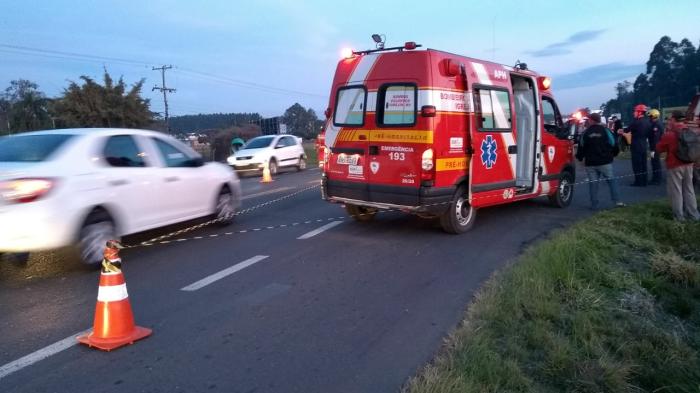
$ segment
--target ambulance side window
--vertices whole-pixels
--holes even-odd
[[[509,94],[507,90],[499,90],[487,88],[475,88],[474,98],[476,111],[475,116],[477,124],[477,128],[481,131],[511,131],[511,122],[512,116],[511,111]]]
[[[407,83],[394,83],[381,86],[378,93],[377,114],[377,126],[415,125],[416,120],[417,90],[415,84]]]
[[[338,89],[336,100],[336,107],[334,113],[333,124],[336,126],[362,126],[364,123],[364,119],[366,103],[366,90],[364,86],[347,86]]]

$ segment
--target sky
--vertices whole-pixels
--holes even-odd
[[[644,0],[628,1],[509,1],[444,0],[439,2],[407,1],[259,0],[242,2],[229,0],[185,1],[136,1],[0,0],[0,89],[4,90],[11,80],[22,78],[36,82],[49,97],[59,96],[68,83],[86,75],[101,80],[105,67],[113,77],[122,76],[129,85],[146,78],[143,95],[151,100],[151,110],[163,113],[162,95],[151,87],[161,84],[161,74],[152,67],[173,65],[166,73],[166,86],[177,90],[168,96],[171,116],[201,113],[256,112],[268,117],[280,115],[295,102],[315,110],[320,117],[327,105],[330,86],[341,49],[348,46],[357,50],[373,48],[372,33],[385,34],[387,47],[414,41],[426,47],[511,65],[520,60],[537,72],[552,77],[555,96],[563,113],[582,107],[596,108],[614,96],[614,85],[626,79],[632,81],[641,72],[655,43],[665,34],[677,41],[688,37],[696,47],[700,41],[700,24],[697,17],[697,0],[674,0],[666,4]]]

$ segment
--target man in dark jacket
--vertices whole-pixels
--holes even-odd
[[[655,153],[655,148],[661,137],[664,131],[664,125],[660,119],[660,112],[656,109],[651,109],[648,113],[651,125],[651,131],[648,137],[649,148],[651,152],[650,155],[651,160],[652,176],[651,180],[649,184],[654,185],[660,184],[662,179],[662,173],[660,160],[660,156]]]
[[[626,205],[619,201],[619,197],[616,182],[613,176],[613,169],[612,164],[614,157],[618,151],[618,147],[612,131],[600,124],[601,118],[599,114],[595,113],[589,116],[589,127],[585,130],[581,136],[576,156],[579,161],[583,161],[588,176],[591,206],[592,209],[598,209],[598,185],[601,180],[605,180],[609,186],[612,202],[619,207]]]
[[[652,127],[650,122],[646,115],[646,105],[640,104],[634,107],[634,118],[629,127],[631,134],[631,148],[630,146],[632,166],[635,177],[634,183],[630,186],[643,187],[647,185],[647,152],[648,140]]]

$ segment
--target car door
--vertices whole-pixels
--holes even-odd
[[[275,146],[275,155],[278,159],[279,165],[282,166],[287,166],[295,164],[296,160],[294,147],[295,143],[292,137],[286,136],[281,136],[278,140]]]
[[[160,165],[157,169],[160,186],[159,195],[161,195],[163,215],[163,219],[169,222],[180,221],[203,215],[211,211],[213,201],[212,194],[207,178],[199,161],[173,143],[162,138],[152,137],[148,140],[153,144],[160,160]]]
[[[102,174],[98,179],[103,182],[105,193],[102,198],[105,204],[116,208],[122,217],[118,217],[121,231],[125,233],[131,233],[151,227],[157,223],[160,215],[157,198],[153,198],[153,194],[157,188],[154,176],[152,162],[147,156],[142,145],[139,145],[132,135],[115,135],[107,137],[101,150],[101,156],[105,166]]]

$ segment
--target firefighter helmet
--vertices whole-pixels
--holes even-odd
[[[642,112],[646,112],[647,108],[646,105],[642,104],[639,104],[634,107],[634,111],[635,113]]]
[[[660,115],[660,114],[659,110],[655,109],[652,109],[648,111],[649,118],[650,117],[654,119],[658,119]]]

